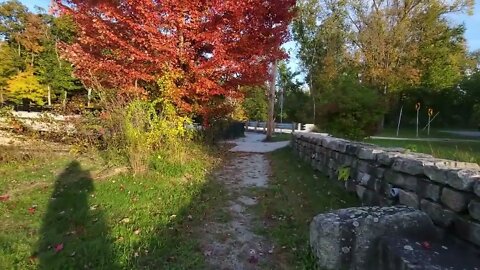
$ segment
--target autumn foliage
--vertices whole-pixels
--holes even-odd
[[[184,110],[208,114],[212,100],[239,96],[239,86],[256,84],[266,82],[268,75],[268,66],[276,59],[285,58],[285,53],[279,48],[288,38],[288,25],[293,16],[295,0],[168,0],[161,1],[146,0],[55,0],[56,4],[54,8],[58,14],[71,16],[77,28],[77,38],[72,44],[62,44],[63,53],[76,66],[76,74],[88,86],[116,89],[121,93],[139,93],[160,96],[161,89],[156,82],[166,74],[174,74],[176,89],[173,93],[169,93],[175,104]]]

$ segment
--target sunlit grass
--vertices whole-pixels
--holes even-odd
[[[104,170],[101,161],[95,157],[83,158],[56,155],[0,165],[0,195],[7,195],[8,199],[0,202],[2,217],[0,221],[0,269],[200,269],[204,267],[204,260],[193,228],[207,218],[215,218],[216,210],[224,195],[222,188],[209,178],[209,173],[216,162],[207,151],[194,147],[190,149],[191,158],[180,165],[156,160],[152,171],[142,176],[134,176],[128,172],[105,178],[101,175]]]

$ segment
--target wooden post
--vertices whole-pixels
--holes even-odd
[[[276,88],[277,66],[277,62],[276,59],[272,66],[272,74],[268,95],[268,112],[267,129],[266,140],[268,141],[272,140],[274,129],[274,114],[275,92]]]

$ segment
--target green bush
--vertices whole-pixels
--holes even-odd
[[[361,139],[374,133],[379,122],[384,113],[384,107],[380,97],[377,92],[373,90],[361,85],[357,78],[345,75],[333,83],[331,87],[321,94],[321,103],[319,107],[319,116],[316,125],[335,136],[344,137],[350,139]]]
[[[77,125],[77,130],[82,136],[81,145],[88,147],[92,145],[99,149],[109,163],[117,164],[127,162],[135,173],[144,173],[152,164],[152,156],[158,156],[160,152],[172,160],[181,160],[186,143],[192,139],[194,130],[187,128],[192,122],[190,118],[178,114],[176,108],[169,100],[161,98],[152,101],[137,99],[130,101],[115,98],[110,100],[101,113],[86,114]]]

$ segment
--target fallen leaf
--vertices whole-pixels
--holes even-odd
[[[35,214],[36,210],[36,207],[30,207],[29,209],[28,207],[28,212],[31,214]]]
[[[254,264],[258,263],[258,258],[256,256],[252,255],[251,255],[248,260],[249,263]]]
[[[64,244],[62,243],[60,243],[54,246],[56,247],[54,249],[56,254],[57,253],[58,253],[63,250],[64,246]]]
[[[30,263],[34,264],[38,258],[36,254],[32,255],[29,257],[29,259]]]
[[[10,197],[10,195],[6,194],[5,195],[1,195],[0,197],[0,201],[5,202],[3,201],[8,201]]]
[[[421,244],[423,248],[428,250],[431,249],[431,244],[427,241],[422,242]]]

